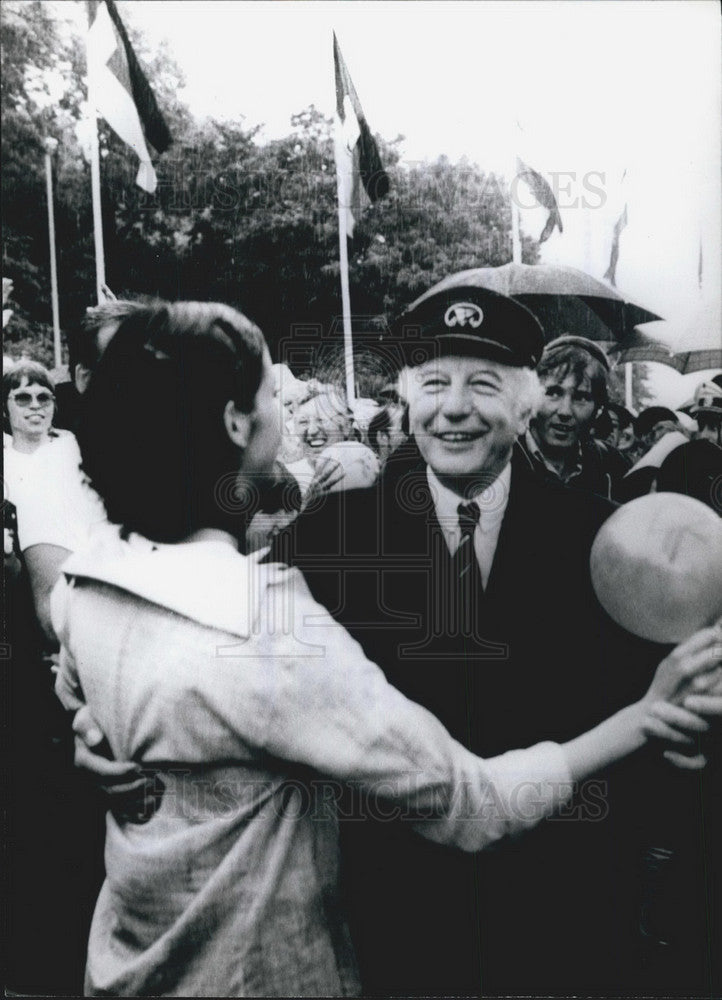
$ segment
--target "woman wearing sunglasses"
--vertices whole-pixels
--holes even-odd
[[[110,523],[87,549],[70,558],[53,596],[53,617],[62,645],[57,691],[68,710],[91,712],[115,761],[136,761],[156,775],[161,802],[146,822],[107,814],[106,879],[94,915],[88,950],[86,993],[102,995],[258,996],[358,994],[360,987],[340,892],[337,806],[344,790],[361,789],[367,816],[405,817],[428,839],[472,851],[537,823],[569,797],[573,781],[641,746],[650,704],[680,695],[689,680],[676,660],[664,661],[646,698],[566,746],[548,743],[482,761],[453,740],[435,717],[397,692],[351,637],[312,597],[299,571],[244,551],[243,521],[252,513],[247,500],[270,470],[281,441],[269,354],[261,332],[240,313],[219,304],[185,302],[159,308],[149,323],[132,317],[122,323],[92,377],[79,436],[86,468],[107,507]]]
[[[6,425],[5,430],[10,432],[13,449],[23,454],[31,454],[54,437],[58,438],[58,432],[52,431],[52,420],[54,412],[54,388],[49,372],[41,364],[27,360],[22,360],[13,365],[3,376],[3,405]]]
[[[88,485],[81,468],[81,456],[75,436],[67,431],[55,429],[52,425],[55,408],[54,384],[45,366],[24,358],[12,366],[3,376],[4,447],[4,473],[6,496],[17,508],[18,540],[30,577],[39,622],[50,647],[55,643],[49,615],[49,594],[57,579],[59,568],[71,552],[85,544],[90,528],[105,517],[102,505]]]
[[[11,753],[16,763],[9,788],[8,869],[12,874],[9,896],[14,916],[8,937],[8,981],[19,993],[75,992],[82,983],[76,971],[82,963],[90,916],[99,889],[102,858],[97,809],[72,766],[72,734],[54,693],[53,659],[59,649],[50,618],[50,593],[68,556],[87,541],[90,525],[105,518],[102,505],[85,480],[77,441],[71,433],[52,427],[55,406],[54,387],[48,370],[39,363],[25,359],[6,367],[3,380],[5,512],[18,565],[16,580],[6,580],[6,619],[11,645],[7,676],[12,719]],[[61,942],[57,928],[64,928]],[[16,517],[8,521],[11,509]]]

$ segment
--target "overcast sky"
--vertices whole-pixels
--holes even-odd
[[[554,234],[543,249],[543,259],[574,264],[601,278],[607,265],[613,224],[626,200],[630,224],[622,235],[617,278],[620,289],[669,321],[656,332],[670,340],[720,341],[722,260],[720,11],[716,0],[516,2],[299,2],[236,0],[124,0],[119,9],[153,44],[165,39],[186,77],[185,99],[195,114],[244,119],[246,125],[264,124],[265,139],[288,134],[291,115],[312,103],[331,116],[334,106],[331,34],[334,28],[372,130],[390,139],[403,134],[402,155],[407,162],[446,154],[452,161],[465,157],[486,169],[509,173],[517,151],[537,169],[558,174],[564,235]],[[671,371],[660,376],[663,391],[684,397],[687,386]],[[522,226],[533,235],[542,228],[541,209],[522,213]],[[701,293],[697,279],[700,241],[703,247],[704,277]]]

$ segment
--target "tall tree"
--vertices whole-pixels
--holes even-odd
[[[292,336],[335,336],[334,319],[341,314],[338,266],[338,226],[331,121],[312,106],[291,117],[288,137],[261,144],[257,130],[246,126],[240,97],[237,121],[194,120],[183,102],[183,77],[166,48],[151,52],[133,29],[132,6],[120,5],[121,14],[174,137],[174,145],[157,160],[158,190],[150,196],[134,184],[136,164],[116,135],[100,122],[103,217],[108,285],[117,293],[217,299],[236,304],[261,324],[275,352]],[[78,320],[95,295],[89,170],[79,140],[85,95],[84,43],[57,14],[58,7],[35,0],[4,0],[2,41],[5,141],[3,145],[3,272],[15,280],[17,312],[10,336],[49,335],[50,306],[42,140],[49,133],[60,140],[55,166],[61,321],[66,326]],[[501,180],[469,163],[452,164],[445,158],[408,167],[401,163],[402,136],[389,143],[377,137],[383,162],[391,177],[391,193],[362,213],[349,248],[352,310],[363,318],[394,314],[442,276],[464,268],[505,263],[511,258],[509,197]],[[537,248],[529,241],[524,247],[526,260],[534,261]]]

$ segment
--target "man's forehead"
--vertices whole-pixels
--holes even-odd
[[[408,370],[412,377],[420,377],[431,371],[453,372],[462,371],[466,373],[477,371],[493,372],[501,377],[507,375],[511,377],[518,373],[518,368],[502,364],[493,360],[466,355],[444,355],[437,358],[430,359]]]

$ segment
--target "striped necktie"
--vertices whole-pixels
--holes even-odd
[[[475,616],[474,610],[483,591],[483,587],[480,569],[476,556],[474,542],[474,534],[480,518],[479,504],[473,503],[459,504],[457,511],[461,536],[461,540],[454,556],[454,571],[458,584],[457,592],[458,608],[458,624],[462,634],[469,635],[474,631]]]

